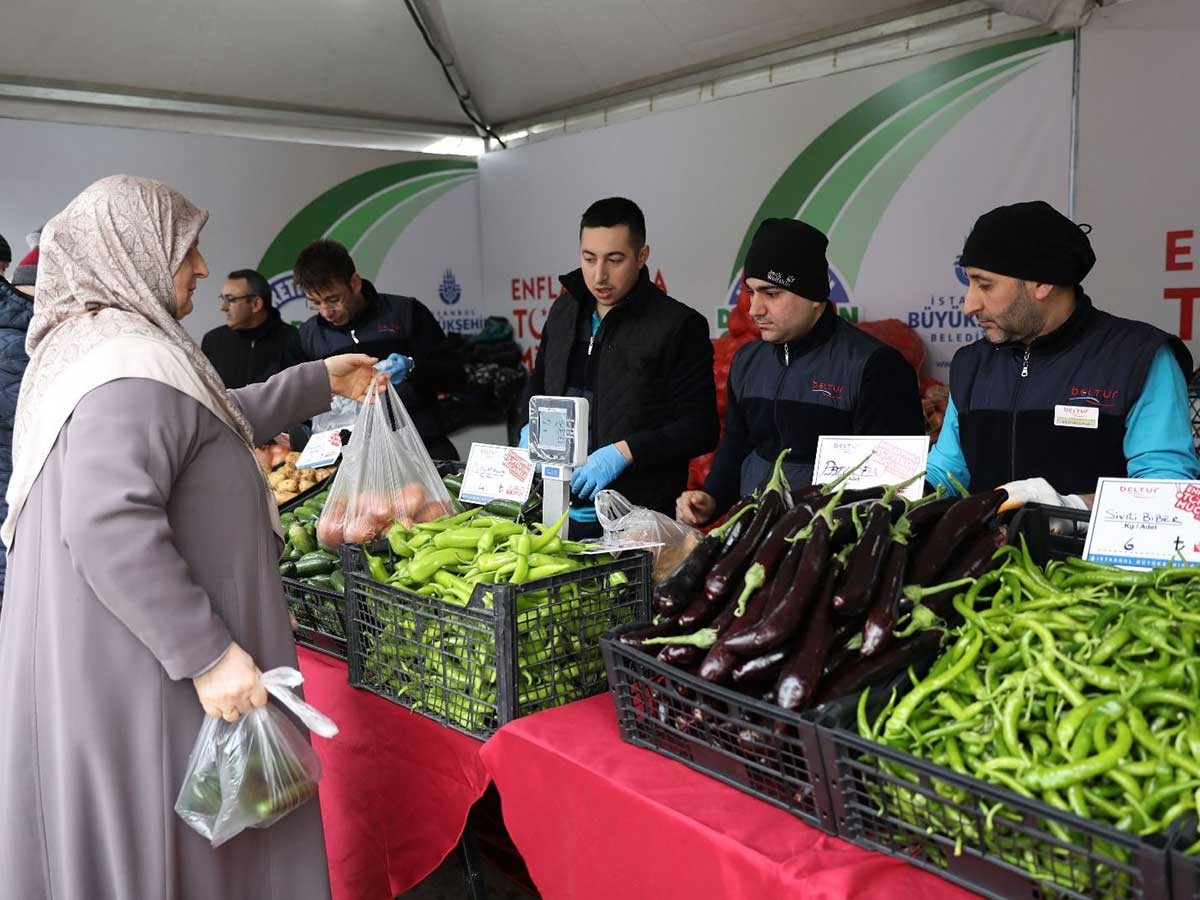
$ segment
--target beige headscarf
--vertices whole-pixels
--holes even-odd
[[[33,314],[25,345],[31,359],[22,382],[14,424],[13,471],[7,493],[9,512],[0,536],[10,548],[19,514],[62,428],[80,400],[99,385],[122,378],[145,378],[165,383],[196,399],[240,436],[252,451],[253,429],[200,348],[174,317],[176,306],[173,278],[209,217],[168,185],[148,179],[120,175],[104,178],[88,187],[43,228]]]

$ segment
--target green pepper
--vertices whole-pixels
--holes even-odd
[[[433,543],[438,549],[450,547],[462,549],[478,549],[483,534],[480,530],[468,527],[461,527],[453,529],[440,531],[435,535]]]
[[[428,522],[418,523],[414,526],[414,530],[425,532],[442,532],[456,527],[465,523],[479,513],[480,508],[476,507],[462,513]]]
[[[464,551],[454,548],[438,549],[422,558],[416,558],[410,562],[408,569],[408,578],[412,581],[418,583],[426,582],[436,572],[444,567],[470,561],[471,554],[466,554],[467,559],[463,559]]]
[[[516,564],[511,581],[515,584],[520,584],[527,580],[529,568],[529,555],[532,549],[532,542],[529,533],[522,533],[514,538],[514,548],[517,558]]]
[[[548,527],[542,526],[544,528],[543,532],[533,539],[529,547],[529,552],[541,552],[553,540],[557,538],[562,527],[566,522],[569,510],[564,510],[561,516],[553,525]]]
[[[367,564],[370,577],[375,581],[381,583],[387,583],[390,575],[382,557],[374,556],[364,548],[363,551]]]

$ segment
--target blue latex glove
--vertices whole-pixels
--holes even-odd
[[[571,490],[574,495],[584,500],[592,500],[599,491],[605,488],[617,478],[630,464],[614,444],[609,444],[592,453],[581,467],[575,469],[571,482]]]
[[[592,524],[598,521],[597,515],[594,506],[589,506],[581,507],[571,506],[569,509],[569,520],[573,522]]]
[[[392,353],[375,367],[380,371],[388,373],[392,384],[397,387],[403,383],[414,368],[414,361],[409,357],[396,353]]]
[[[529,426],[528,423],[521,427],[519,439],[518,448],[527,449],[529,445]]]

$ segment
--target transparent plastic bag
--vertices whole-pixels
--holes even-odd
[[[214,849],[248,828],[267,828],[315,796],[321,773],[320,762],[308,741],[285,714],[269,703],[231,722],[206,716],[190,756],[184,780],[174,810],[194,830],[209,840]],[[335,723],[301,699],[290,689],[302,683],[303,677],[297,669],[283,667],[264,672],[260,679],[270,695],[297,715],[315,734],[331,738],[339,732]]]
[[[602,490],[596,495],[595,506],[598,521],[603,527],[605,543],[626,542],[653,542],[661,545],[650,549],[654,558],[652,580],[656,584],[667,576],[691,551],[703,536],[698,530],[656,511],[635,506],[622,495],[612,490]]]
[[[333,394],[331,398],[331,405],[330,410],[312,418],[312,433],[316,433],[347,428],[355,423],[362,405],[356,401]]]
[[[399,521],[406,529],[416,522],[430,521],[454,513],[451,499],[420,437],[394,387],[389,383],[383,394],[371,393],[361,406],[349,446],[343,452],[342,461],[317,526],[317,539],[322,546],[333,550],[343,543],[365,544],[385,535],[392,522]]]

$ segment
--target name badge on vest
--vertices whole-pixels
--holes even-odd
[[[1085,406],[1063,405],[1055,405],[1054,425],[1061,427],[1098,429],[1099,421],[1099,408]]]

